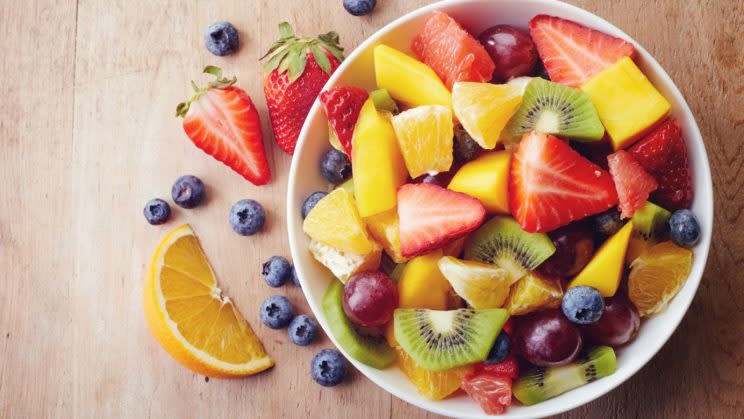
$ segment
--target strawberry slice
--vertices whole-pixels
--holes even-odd
[[[355,125],[362,107],[369,96],[368,92],[362,88],[350,86],[341,86],[332,88],[320,94],[320,100],[323,106],[330,124],[334,130],[347,155],[351,158],[352,144],[352,137]]]
[[[400,243],[402,255],[407,258],[422,254],[434,249],[441,247],[451,241],[463,236],[479,227],[485,218],[486,211],[480,201],[463,193],[451,191],[433,184],[420,183],[403,185],[397,192],[398,205],[398,212],[400,223]]]
[[[652,201],[671,211],[690,207],[693,199],[693,190],[687,150],[679,123],[674,118],[669,118],[645,137],[627,150],[649,174],[655,178],[658,183],[659,187],[651,196]]]
[[[508,358],[501,362],[496,364],[486,364],[482,362],[475,364],[475,372],[478,373],[485,372],[515,379],[519,376],[519,367],[516,359],[514,355],[510,355]]]
[[[177,108],[177,116],[183,117],[183,129],[195,145],[207,153],[228,166],[248,180],[256,185],[263,185],[269,182],[271,175],[264,148],[260,119],[256,108],[245,91],[235,86],[236,78],[229,79],[223,78],[221,69],[208,65],[203,72],[216,76],[216,80],[211,82],[205,87],[200,87],[192,82],[195,92],[193,96],[186,102],[179,104]]]
[[[607,157],[610,173],[614,181],[619,200],[619,208],[621,211],[621,218],[629,218],[633,216],[637,210],[644,206],[651,192],[658,188],[658,184],[654,178],[644,170],[642,166],[626,151],[621,150]]]
[[[580,155],[565,142],[555,137],[536,132],[526,133],[512,158],[509,191],[511,213],[526,232],[548,232],[574,221],[605,210],[617,204],[618,199],[614,184],[609,174],[598,166]]]
[[[494,415],[503,413],[506,407],[512,404],[512,380],[504,376],[487,372],[479,372],[466,375],[461,386],[464,391],[479,404],[486,414]]]
[[[545,15],[537,15],[530,21],[529,30],[539,54],[552,81],[574,87],[578,87],[596,74],[626,56],[634,57],[635,49],[633,45],[626,41],[558,17]]]

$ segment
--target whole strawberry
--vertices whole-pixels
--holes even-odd
[[[207,66],[203,71],[216,77],[216,79],[203,88],[192,82],[195,93],[188,101],[181,103],[177,106],[176,115],[183,118],[183,129],[195,145],[207,153],[228,166],[248,180],[256,185],[262,185],[269,182],[271,175],[264,148],[260,119],[257,111],[248,94],[243,90],[233,85],[238,80],[234,77],[228,80],[222,76],[222,70],[213,66]]]
[[[301,129],[305,119],[322,88],[343,59],[343,49],[339,45],[338,33],[330,32],[314,37],[296,37],[288,22],[283,22],[279,25],[280,39],[276,41],[262,59],[270,57],[264,67],[264,90],[276,142],[286,152],[292,156]]]

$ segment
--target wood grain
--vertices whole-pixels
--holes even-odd
[[[256,306],[272,292],[260,279],[260,263],[273,254],[289,255],[284,219],[284,195],[290,159],[266,138],[274,179],[271,185],[257,189],[188,143],[174,114],[174,106],[189,93],[188,83],[206,63],[218,64],[237,77],[259,107],[267,133],[269,129],[257,60],[276,35],[276,22],[290,20],[300,34],[336,29],[348,51],[391,19],[431,1],[380,0],[374,15],[356,19],[343,12],[340,0],[108,1],[0,1],[0,139],[3,149],[0,158],[0,267],[5,285],[0,296],[0,417],[436,417],[394,398],[357,373],[336,389],[323,389],[313,383],[307,371],[314,351],[330,345],[327,339],[303,350],[291,344],[283,333],[264,328],[258,320]],[[610,20],[646,47],[660,62],[678,84],[698,119],[711,161],[716,194],[715,237],[705,277],[688,315],[665,347],[642,371],[609,395],[563,416],[568,417],[744,417],[744,274],[744,196],[741,192],[744,167],[744,3],[738,0],[617,0],[574,0],[575,4]],[[159,348],[147,331],[141,308],[141,278],[154,246],[167,230],[189,221],[199,234],[224,287],[254,327],[279,365],[256,377],[235,381],[206,380],[177,365]],[[194,210],[175,210],[175,219],[163,227],[150,227],[140,214],[145,201],[156,196],[167,198],[173,179],[185,173],[199,175],[208,186],[209,204]],[[247,197],[262,201],[269,215],[266,232],[250,239],[236,236],[226,222],[231,203]],[[202,47],[202,32],[209,23],[227,18],[241,30],[241,53],[229,58],[214,58]],[[290,286],[278,292],[287,294],[301,312],[309,312],[300,290]]]

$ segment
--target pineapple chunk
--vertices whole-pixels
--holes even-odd
[[[590,97],[598,112],[601,120],[611,139],[614,151],[628,147],[641,137],[659,121],[669,114],[671,107],[670,103],[664,98],[629,57],[625,57],[584,83],[581,87]]]
[[[377,245],[368,253],[363,255],[345,252],[340,251],[334,248],[316,241],[312,240],[310,244],[309,249],[314,258],[330,270],[341,282],[346,283],[351,276],[359,272],[377,270],[379,267],[381,259],[381,247]]]

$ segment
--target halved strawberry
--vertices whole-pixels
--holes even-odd
[[[577,87],[604,69],[626,56],[634,57],[635,51],[634,46],[626,41],[558,17],[545,15],[538,15],[531,20],[529,26],[530,33],[536,45],[539,54],[552,81],[570,86]]]
[[[516,379],[519,375],[519,367],[516,359],[514,355],[510,355],[508,358],[501,362],[496,364],[487,364],[482,362],[475,364],[475,373],[485,372],[498,375],[499,375],[513,379]]]
[[[480,201],[463,193],[451,191],[433,184],[420,183],[405,185],[399,188],[397,195],[400,227],[400,243],[402,255],[407,258],[422,254],[434,249],[441,247],[451,241],[463,236],[479,227],[485,218],[486,211]]]
[[[658,188],[658,184],[654,178],[644,170],[642,166],[626,151],[620,150],[607,157],[610,173],[615,184],[619,200],[619,208],[621,211],[621,218],[629,218],[633,216],[637,210],[643,207],[648,199],[650,193]]]
[[[654,177],[658,183],[659,187],[652,195],[652,201],[671,211],[690,207],[693,199],[693,190],[687,150],[679,123],[674,118],[670,118],[645,137],[631,147],[628,151],[648,173]]]
[[[203,72],[216,76],[216,80],[211,82],[205,87],[200,87],[192,82],[195,92],[193,96],[186,102],[179,104],[176,112],[177,116],[184,117],[183,128],[187,135],[196,146],[228,166],[248,180],[256,185],[264,185],[272,178],[265,153],[259,115],[250,98],[245,91],[232,85],[238,80],[234,77],[230,79],[223,78],[221,69],[208,65]]]
[[[326,113],[328,119],[347,155],[351,158],[352,142],[353,131],[361,109],[363,105],[369,96],[368,92],[362,88],[351,86],[343,86],[339,87],[335,87],[321,93],[319,97]]]
[[[605,210],[617,204],[618,199],[614,184],[608,173],[576,152],[565,142],[555,137],[536,132],[530,132],[525,135],[512,158],[509,191],[511,213],[526,232],[548,232],[574,221]]]
[[[476,372],[465,376],[461,386],[464,391],[479,404],[486,414],[494,415],[503,413],[506,407],[512,404],[512,380],[504,376],[487,372]]]

